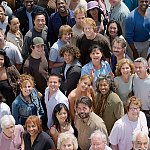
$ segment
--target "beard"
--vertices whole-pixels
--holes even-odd
[[[90,116],[90,112],[88,113],[78,113],[78,115],[81,119],[85,119],[89,117]]]

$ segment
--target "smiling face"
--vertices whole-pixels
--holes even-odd
[[[31,12],[34,4],[34,1],[32,0],[24,0],[24,4],[26,8],[26,10],[30,12],[30,10]]]
[[[82,92],[84,92],[88,91],[91,85],[91,82],[89,78],[85,78],[87,79],[83,79],[82,81],[79,81],[79,85],[78,85],[80,88]]]
[[[62,14],[67,12],[67,2],[66,4],[65,0],[57,0],[56,5],[57,8],[59,13]]]
[[[99,85],[99,90],[101,94],[106,95],[110,90],[110,86],[107,80],[103,79],[105,80],[100,80]]]
[[[4,56],[2,55],[0,55],[0,67],[1,69],[4,65]]]
[[[62,34],[61,39],[62,41],[66,43],[70,42],[70,41],[72,34],[73,33],[67,33],[69,32]]]
[[[115,23],[111,23],[108,28],[108,31],[111,37],[113,38],[117,36],[118,28],[116,23],[114,22]]]
[[[60,150],[74,150],[74,146],[72,140],[68,138],[69,139],[65,139],[61,144]]]
[[[60,86],[59,77],[55,76],[50,76],[48,81],[48,85],[50,89],[50,92],[54,92],[53,93],[57,91]]]
[[[32,91],[33,87],[33,86],[30,82],[26,80],[21,87],[21,91],[23,96],[26,97],[30,95]]]
[[[95,32],[92,26],[87,24],[84,24],[83,27],[84,34],[85,34],[87,38],[90,38],[94,36],[92,35],[96,33]]]
[[[90,10],[89,11],[89,12],[94,20],[98,18],[98,8],[94,8]]]
[[[34,136],[38,134],[38,126],[32,122],[28,123],[26,126],[27,128],[27,132],[32,136]]]
[[[128,63],[126,63],[122,65],[121,70],[120,70],[122,75],[125,76],[130,76],[131,70],[131,69]]]
[[[138,9],[143,12],[146,12],[146,10],[148,7],[148,5],[150,1],[148,0],[138,0]]]
[[[95,50],[94,48],[90,54],[90,57],[93,63],[99,63],[101,61],[102,55],[101,51],[97,48]]]
[[[72,63],[74,59],[73,55],[72,54],[68,52],[64,52],[63,56],[64,58],[64,62],[65,60],[66,64],[72,64]]]
[[[57,118],[60,124],[62,124],[66,122],[68,116],[67,111],[63,108],[59,111],[61,112],[57,112],[56,115]]]
[[[4,12],[3,8],[0,7],[0,21],[3,21],[5,17],[5,10]]]
[[[95,136],[95,138],[94,136],[92,140],[91,138],[92,150],[105,150],[105,146],[106,144],[102,141],[101,137],[97,136]]]

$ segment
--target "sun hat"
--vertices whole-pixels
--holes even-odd
[[[96,1],[91,1],[87,3],[87,10],[90,10],[94,8],[99,8],[98,2]]]
[[[32,40],[33,44],[34,45],[44,45],[44,40],[40,37],[37,37],[33,38],[33,42]]]

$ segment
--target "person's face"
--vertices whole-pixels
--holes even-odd
[[[79,82],[79,85],[82,92],[84,92],[88,91],[91,85],[91,82],[89,78],[85,79]]]
[[[45,20],[45,16],[43,15],[37,15],[35,18],[34,22],[34,26],[37,31],[41,31],[45,26],[46,22]]]
[[[0,55],[0,68],[4,66],[4,56],[2,55]]]
[[[5,14],[4,10],[0,7],[0,21],[4,18]]]
[[[145,12],[148,7],[148,5],[150,1],[148,0],[138,0],[138,7],[140,10]]]
[[[24,4],[27,10],[27,11],[31,11],[34,4],[34,1],[32,0],[24,0]]]
[[[32,91],[33,87],[29,81],[26,81],[28,82],[24,85],[23,86],[22,88],[21,86],[21,91],[23,96],[26,97],[30,95]]]
[[[98,17],[98,9],[96,8],[92,8],[94,9],[89,10],[89,12],[94,20],[96,18]]]
[[[71,40],[72,33],[67,33],[69,32],[62,34],[61,39],[63,41],[66,43],[70,42],[70,38]]]
[[[106,145],[102,140],[100,137],[93,137],[93,139],[91,141],[92,146],[92,150],[105,150],[105,145]]]
[[[38,126],[32,122],[30,123],[28,123],[27,126],[27,132],[32,136],[34,136],[38,134]]]
[[[32,52],[33,50],[35,54],[39,56],[41,56],[44,52],[44,45],[42,44],[36,44],[38,45],[34,45],[32,49]]]
[[[74,150],[73,141],[72,143],[71,139],[68,139],[64,140],[61,144],[60,150]]]
[[[62,124],[66,122],[68,116],[67,111],[63,108],[59,111],[61,112],[57,112],[56,116],[60,124]]]
[[[72,64],[72,63],[74,59],[73,55],[72,54],[68,52],[64,52],[63,57],[64,55],[64,60],[66,63],[67,64]]]
[[[86,105],[82,103],[79,103],[76,109],[78,115],[81,119],[85,119],[88,118],[91,112],[91,108],[90,108]]]
[[[90,57],[93,63],[94,63],[98,62],[99,63],[102,57],[102,54],[100,50],[96,48],[97,49],[95,49],[90,53]]]
[[[136,141],[133,143],[133,149],[136,150],[148,150],[148,141],[146,136],[137,135]]]
[[[48,81],[48,85],[50,89],[50,91],[56,92],[60,86],[59,78],[56,76],[50,76]]]
[[[4,38],[4,33],[3,35],[0,31],[0,45],[4,43],[5,39]]]
[[[94,31],[93,27],[90,25],[86,24],[86,26],[84,23],[83,27],[84,35],[85,33],[86,37],[92,37],[95,32]]]
[[[83,13],[78,13],[75,18],[76,24],[81,27],[83,26],[83,22],[85,18],[85,14]]]
[[[67,2],[66,4],[65,0],[57,0],[56,6],[57,8],[59,13],[66,13],[67,9]]]
[[[10,125],[3,129],[4,134],[9,137],[13,137],[12,136],[15,130],[15,125],[14,124],[10,124]]]
[[[108,28],[108,31],[111,37],[113,37],[113,38],[117,36],[118,28],[117,29],[117,24],[115,23],[111,23]]]
[[[18,30],[19,32],[19,29],[20,23],[18,18],[13,18],[10,23],[9,25],[11,32],[16,33]]]
[[[101,93],[101,94],[105,95],[109,92],[110,88],[109,84],[107,80],[101,80],[99,83],[99,90]]]
[[[147,72],[147,68],[148,67],[144,66],[143,62],[134,62],[134,69],[136,74],[137,74],[139,78],[143,78],[146,74]]]
[[[109,0],[110,5],[113,7],[119,4],[121,0]]]
[[[114,43],[112,47],[113,54],[117,57],[123,57],[125,53],[125,48],[122,47],[121,43],[114,42]]]
[[[133,121],[137,121],[139,116],[140,110],[139,106],[136,105],[131,103],[129,107],[129,109],[127,113],[128,114],[129,120]]]
[[[131,70],[131,69],[128,63],[126,63],[122,65],[121,70],[120,70],[122,75],[125,76],[130,76]]]

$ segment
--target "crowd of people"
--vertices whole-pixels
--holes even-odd
[[[0,150],[103,150],[149,150],[150,124],[150,0],[109,0],[110,10],[107,7],[105,0],[18,0],[14,8],[9,7],[10,2],[2,1],[0,5]]]

